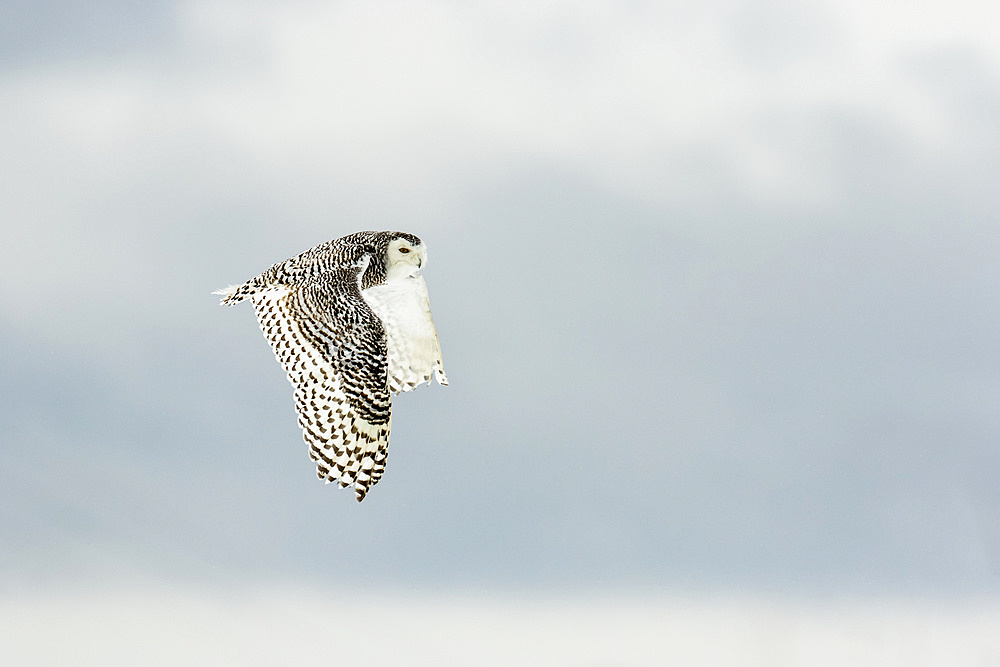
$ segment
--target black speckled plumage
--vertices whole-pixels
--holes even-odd
[[[401,232],[359,232],[317,246],[274,266],[246,283],[220,291],[223,306],[250,299],[263,332],[293,386],[299,425],[320,479],[354,487],[359,502],[384,472],[391,423],[391,395],[429,381],[433,373],[441,384],[447,384],[422,277],[417,272],[427,254],[419,237]]]

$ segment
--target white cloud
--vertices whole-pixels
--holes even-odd
[[[79,307],[98,294],[143,303],[151,281],[163,283],[193,242],[205,248],[205,236],[245,238],[211,216],[241,206],[259,212],[275,236],[309,226],[284,252],[290,254],[319,239],[314,230],[333,216],[358,228],[406,219],[407,226],[428,230],[522,169],[541,168],[664,211],[705,210],[722,201],[740,201],[775,209],[829,211],[849,196],[859,169],[888,182],[900,164],[962,165],[969,151],[984,150],[980,129],[967,122],[969,99],[957,101],[918,74],[937,54],[961,52],[951,68],[978,67],[972,86],[999,86],[1000,48],[992,33],[1000,12],[994,3],[932,1],[906,8],[887,2],[839,2],[580,3],[291,3],[211,1],[179,5],[175,49],[119,62],[96,58],[9,70],[0,80],[0,168],[6,240],[0,255],[10,277],[0,285],[0,302],[13,321],[37,322],[56,298],[79,323],[87,319]],[[685,222],[694,236],[741,233],[750,216],[722,216]],[[810,224],[852,224],[846,215],[833,222],[814,215]],[[915,185],[903,180],[896,190],[911,193]],[[869,150],[851,154],[853,140]],[[868,131],[852,137],[842,126]],[[29,290],[43,298],[23,299]]]
[[[827,198],[833,186],[823,169],[803,170],[800,165],[818,156],[757,133],[759,118],[831,110],[879,120],[918,145],[943,146],[958,129],[930,93],[902,71],[909,57],[961,44],[997,68],[1000,50],[987,27],[999,11],[987,4],[929,2],[902,13],[894,3],[826,3],[809,5],[708,3],[703,6],[541,3],[529,6],[477,5],[475,9],[455,3],[235,3],[220,1],[185,5],[179,19],[187,56],[169,65],[128,66],[104,62],[36,74],[43,95],[23,97],[23,90],[8,81],[2,93],[47,121],[39,128],[80,151],[85,162],[112,151],[135,151],[122,143],[144,133],[184,142],[210,135],[269,171],[363,185],[374,182],[411,193],[462,177],[469,169],[502,170],[511,162],[542,162],[658,202],[673,195],[664,183],[684,176],[687,165],[663,159],[667,155],[714,148],[751,195],[767,200]],[[758,48],[777,50],[765,63],[754,57]]]
[[[1000,618],[998,605],[979,601],[864,600],[805,602],[786,599],[690,597],[531,597],[472,595],[393,595],[362,593],[354,588],[342,592],[266,588],[221,592],[146,587],[131,590],[94,592],[76,591],[8,597],[1,605],[7,639],[0,647],[0,657],[6,664],[171,665],[194,661],[220,665],[313,664],[426,665],[573,665],[596,664],[651,665],[878,665],[978,665],[1000,660],[1000,640],[995,631]]]

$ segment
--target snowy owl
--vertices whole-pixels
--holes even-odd
[[[276,265],[246,283],[213,292],[222,295],[221,305],[232,305],[249,297],[263,332],[293,386],[298,422],[320,479],[353,488],[359,503],[384,474],[391,423],[391,395],[413,389],[435,377],[440,385],[447,385],[437,334],[431,316],[426,285],[419,271],[426,262],[426,248],[419,238],[409,233],[362,231],[325,243]]]

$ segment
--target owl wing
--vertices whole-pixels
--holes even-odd
[[[371,308],[380,319],[386,333],[388,360],[388,372],[389,388],[392,393],[399,393],[411,390],[423,383],[431,383],[432,374],[440,384],[447,385],[448,381],[444,371],[439,341],[431,314],[427,289],[423,276],[417,273],[408,277],[366,289],[360,292]]]
[[[359,503],[381,477],[385,466],[391,422],[391,398],[388,390],[386,337],[381,323],[360,295],[356,267],[349,270],[338,270],[292,285],[280,285],[257,291],[251,296],[260,326],[294,389],[298,422],[320,478],[344,487],[353,486]]]

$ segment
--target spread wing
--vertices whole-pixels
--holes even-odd
[[[344,487],[353,486],[359,503],[370,487],[380,480],[385,466],[391,422],[391,399],[388,389],[386,336],[381,323],[362,297],[357,283],[358,267],[327,272],[294,285],[280,285],[258,291],[251,296],[260,326],[294,389],[298,422],[320,478]]]
[[[439,341],[431,314],[426,284],[422,275],[418,274],[365,289],[361,294],[381,321],[385,331],[387,343],[389,388],[393,394],[408,391],[424,383],[430,383],[433,374],[442,386],[448,383],[443,367]]]

